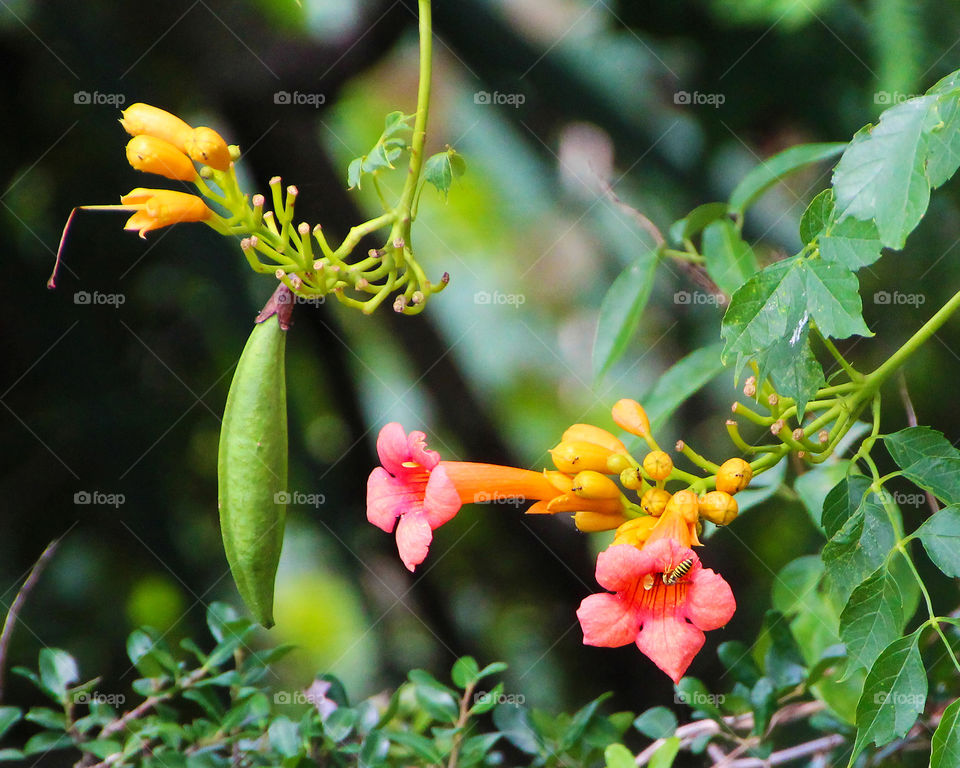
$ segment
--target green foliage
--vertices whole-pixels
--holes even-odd
[[[425,162],[423,170],[423,178],[425,182],[431,184],[446,198],[454,180],[462,176],[466,170],[466,163],[462,156],[451,147],[444,151],[429,157]]]
[[[593,367],[596,378],[602,376],[623,353],[630,339],[636,330],[653,287],[658,257],[655,250],[644,250],[614,281],[602,302],[593,352]]]
[[[394,164],[399,158],[406,147],[407,135],[410,130],[409,121],[413,119],[413,115],[406,115],[399,111],[388,113],[385,119],[385,126],[383,132],[371,150],[366,154],[352,160],[348,167],[348,188],[360,188],[363,176],[385,170],[391,170],[395,168]]]

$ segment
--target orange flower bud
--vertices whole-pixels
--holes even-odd
[[[158,174],[170,179],[186,181],[193,181],[196,177],[196,171],[190,159],[173,145],[166,141],[149,135],[142,134],[133,137],[128,143],[126,149],[126,154],[128,161],[133,168],[140,171]]]
[[[677,492],[673,495],[667,504],[664,510],[664,515],[676,514],[688,523],[695,523],[699,516],[699,505],[697,495],[692,491],[688,489]]]
[[[185,145],[184,149],[191,159],[220,171],[224,171],[229,168],[231,161],[230,151],[224,139],[213,129],[206,127],[200,127],[193,130]]]
[[[652,451],[646,455],[643,461],[643,470],[653,479],[658,481],[667,479],[672,471],[674,466],[672,460],[668,454],[663,451]]]
[[[614,454],[608,449],[593,443],[578,441],[563,441],[549,451],[556,468],[562,472],[573,474],[588,469],[603,473],[607,472],[607,461]]]
[[[649,436],[650,432],[649,420],[644,409],[637,401],[629,399],[621,399],[613,406],[612,415],[615,423],[623,429],[633,434],[643,437]]]
[[[730,494],[734,494],[746,488],[752,478],[752,469],[746,461],[740,458],[731,458],[722,464],[716,476],[716,489]]]
[[[135,103],[122,112],[121,124],[128,133],[133,136],[144,135],[152,136],[166,141],[182,151],[185,151],[187,141],[194,130],[185,121],[166,111],[144,103]]]
[[[198,196],[170,190],[137,188],[121,198],[122,207],[135,212],[125,224],[125,229],[138,231],[141,238],[145,238],[145,233],[171,224],[190,221],[202,221],[211,217],[213,213]]]
[[[653,517],[640,517],[628,521],[623,524],[617,529],[614,540],[611,546],[623,544],[629,545],[640,548],[649,536],[651,531],[657,522],[657,518]]]
[[[621,495],[620,488],[606,475],[590,470],[579,472],[573,479],[572,492],[583,499],[619,499]]]
[[[672,496],[666,489],[651,488],[642,495],[641,500],[641,508],[649,515],[656,517],[661,515],[666,507]]]
[[[597,532],[617,529],[626,522],[626,518],[621,514],[610,514],[602,513],[591,510],[582,510],[575,513],[574,520],[576,527],[583,532]]]
[[[733,521],[738,515],[738,505],[736,501],[729,493],[722,491],[712,491],[705,494],[699,501],[699,512],[700,516],[718,525],[726,525]]]
[[[573,441],[595,443],[615,453],[627,453],[626,447],[620,440],[606,430],[589,424],[574,424],[563,433],[562,440],[566,442]]]
[[[543,470],[543,475],[548,482],[561,493],[565,493],[570,492],[573,486],[573,478],[569,475],[559,471],[553,470]]]
[[[585,499],[573,493],[565,493],[547,501],[547,512],[554,514],[560,512],[577,512],[583,510],[589,510],[601,513],[612,514],[621,513],[623,509],[622,499]]]

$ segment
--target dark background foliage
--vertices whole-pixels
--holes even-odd
[[[664,269],[640,332],[626,359],[599,384],[591,380],[590,345],[602,292],[641,245],[643,234],[590,183],[595,172],[664,229],[693,205],[724,197],[757,160],[796,142],[844,140],[894,99],[923,90],[960,64],[956,11],[941,4],[764,1],[660,4],[574,0],[437,0],[436,94],[429,141],[437,151],[449,142],[465,155],[469,170],[449,199],[426,193],[415,243],[433,277],[449,270],[452,285],[420,317],[362,317],[338,305],[299,309],[288,346],[292,489],[325,501],[293,506],[278,591],[278,627],[262,639],[300,643],[283,673],[298,683],[327,668],[368,694],[396,681],[414,664],[444,674],[457,654],[510,661],[509,685],[536,706],[569,707],[612,689],[617,707],[636,709],[670,700],[670,682],[634,649],[584,648],[573,610],[592,590],[596,542],[560,520],[523,518],[513,506],[468,508],[440,533],[427,564],[412,578],[398,563],[393,540],[364,521],[364,482],[375,461],[375,432],[390,419],[424,430],[445,457],[541,467],[566,425],[585,419],[611,428],[607,409],[618,397],[643,395],[664,369],[698,345],[718,339],[720,308],[677,304],[673,293],[695,287],[689,275]],[[28,604],[12,650],[12,663],[32,662],[40,645],[68,648],[109,687],[126,688],[132,675],[122,644],[132,626],[148,622],[175,639],[201,630],[205,606],[215,599],[237,600],[220,546],[215,503],[218,424],[232,371],[256,312],[273,289],[272,281],[249,273],[237,247],[198,225],[183,225],[138,240],[115,214],[81,215],[71,234],[58,290],[44,289],[64,219],[76,204],[113,202],[134,186],[152,184],[127,167],[115,103],[77,103],[80,91],[96,101],[147,101],[219,130],[242,147],[249,190],[262,192],[273,174],[299,186],[298,214],[338,238],[371,211],[369,195],[345,190],[346,163],[376,140],[384,113],[415,105],[416,17],[413,2],[291,1],[122,3],[8,2],[0,4],[0,99],[6,108],[0,126],[0,229],[5,255],[0,432],[3,455],[0,602],[8,606],[25,571],[52,538],[64,536],[61,550]],[[959,225],[954,184],[935,199],[906,253],[891,255],[861,275],[866,319],[879,338],[846,345],[866,368],[882,359],[953,290]],[[799,504],[784,494],[746,515],[713,539],[703,558],[733,584],[740,610],[726,629],[712,634],[691,672],[723,686],[714,648],[722,639],[755,639],[778,568],[823,543]],[[953,401],[960,335],[953,324],[913,361],[906,376],[921,418],[954,438],[960,429]],[[776,189],[750,215],[746,231],[767,261],[798,248],[798,215],[830,177],[823,167]],[[667,446],[680,436],[714,458],[732,453],[721,424],[736,393],[729,375],[684,406],[663,435]],[[279,91],[324,95],[321,107],[276,103]],[[675,104],[679,91],[723,95],[721,106]],[[476,103],[480,91],[523,95],[520,107]],[[922,303],[876,304],[879,289],[922,297]],[[81,493],[123,494],[120,505],[75,503]],[[78,291],[123,297],[122,305],[76,303]],[[893,390],[886,413],[890,432],[906,422]],[[483,292],[524,297],[522,304],[477,303]],[[14,679],[7,698],[32,695]],[[909,527],[925,512],[905,506]]]

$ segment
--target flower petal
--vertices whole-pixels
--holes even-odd
[[[402,516],[397,527],[396,535],[398,548],[401,559],[408,570],[413,571],[426,558],[433,535],[429,524],[424,514],[410,513]]]
[[[407,460],[411,460],[422,466],[428,471],[433,469],[440,461],[440,456],[438,452],[426,448],[426,435],[420,431],[412,431],[407,437]]]
[[[424,498],[429,476],[424,472],[416,473],[406,473],[400,477],[394,477],[381,467],[372,471],[368,479],[367,494],[367,516],[369,521],[389,533],[393,530],[393,520],[402,514],[424,514]]]
[[[730,586],[719,574],[709,569],[701,569],[694,574],[687,594],[685,603],[681,610],[696,626],[703,630],[713,630],[725,625],[732,617],[736,609],[736,602]]]
[[[396,476],[403,472],[403,463],[410,459],[406,435],[402,426],[396,422],[390,422],[380,430],[377,440],[377,450],[382,466],[391,474]]]
[[[658,616],[648,616],[644,618],[643,625],[636,638],[637,647],[676,683],[680,680],[686,670],[705,642],[705,635],[700,629],[671,614],[662,614]]]
[[[424,509],[429,526],[434,529],[447,522],[455,516],[461,507],[461,500],[457,489],[442,465],[436,467],[431,471],[426,487],[424,498]]]
[[[617,647],[625,645],[636,640],[639,626],[639,616],[637,610],[627,601],[610,594],[592,594],[582,601],[577,613],[584,635],[584,644],[605,647]]]
[[[612,546],[600,553],[597,560],[596,579],[601,586],[616,592],[626,592],[632,590],[636,584],[643,576],[656,570],[657,553],[646,550],[640,550],[627,544]]]

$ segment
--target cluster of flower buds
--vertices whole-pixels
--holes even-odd
[[[253,271],[272,275],[300,297],[315,298],[332,294],[342,302],[370,314],[389,296],[395,294],[394,310],[412,315],[421,311],[428,297],[444,288],[450,278],[446,273],[438,283],[429,282],[403,237],[391,236],[380,249],[373,249],[357,260],[351,257],[362,239],[394,223],[393,211],[352,228],[337,248],[330,247],[321,227],[295,221],[294,207],[298,193],[296,186],[283,187],[280,177],[270,179],[270,201],[262,194],[247,195],[240,188],[234,165],[241,155],[237,145],[229,145],[212,127],[193,127],[175,115],[145,103],[134,103],[122,113],[121,125],[132,137],[126,146],[126,156],[133,169],[194,185],[198,193],[140,187],[121,197],[121,204],[80,206],[77,210],[118,210],[132,213],[125,226],[144,237],[148,232],[181,222],[202,222],[224,235],[239,237],[242,252]],[[54,287],[57,267],[48,285]]]

